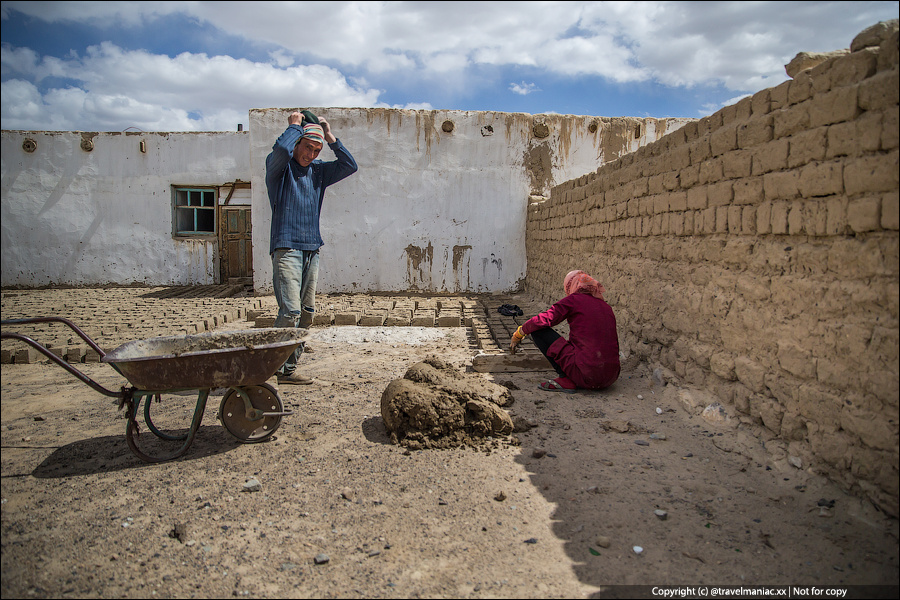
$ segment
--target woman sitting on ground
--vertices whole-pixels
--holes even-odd
[[[575,393],[576,388],[601,389],[611,386],[618,377],[620,370],[618,338],[614,313],[603,297],[604,287],[583,271],[577,270],[569,272],[564,281],[565,297],[557,302],[548,310],[528,320],[512,336],[510,350],[514,355],[518,345],[526,335],[530,335],[534,343],[545,356],[559,375],[556,379],[543,382],[539,387],[544,390],[568,393]],[[564,320],[569,323],[570,333],[568,341],[551,328]]]

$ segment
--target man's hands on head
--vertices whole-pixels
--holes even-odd
[[[319,117],[318,120],[323,129],[325,142],[329,144],[335,142],[337,138],[333,134],[329,123],[325,118]],[[304,123],[304,117],[302,113],[298,111],[293,111],[289,117],[289,125],[298,125],[302,126]]]
[[[336,137],[332,133],[330,125],[325,118],[319,117],[319,124],[323,127],[325,142],[330,144],[336,141]]]

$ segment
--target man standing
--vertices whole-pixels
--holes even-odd
[[[266,160],[266,185],[272,213],[270,252],[272,258],[274,291],[279,309],[274,326],[307,328],[313,321],[318,270],[319,248],[324,244],[320,233],[319,220],[326,188],[356,172],[358,168],[354,159],[332,132],[329,123],[324,119],[318,119],[308,111],[291,113],[288,127],[276,141]],[[311,379],[295,372],[299,358],[304,348],[302,344],[286,361],[277,373],[278,384],[311,384]],[[326,141],[338,160],[326,162],[316,159]]]

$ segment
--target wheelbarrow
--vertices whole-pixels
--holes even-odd
[[[126,409],[126,440],[131,451],[143,461],[154,463],[168,461],[182,456],[191,445],[200,426],[211,389],[228,388],[220,403],[218,419],[229,433],[244,444],[265,441],[279,428],[283,417],[294,413],[286,409],[277,391],[266,382],[302,342],[308,330],[293,328],[271,328],[213,332],[182,336],[160,337],[128,342],[107,353],[70,320],[59,317],[40,317],[24,319],[2,320],[2,326],[59,322],[69,327],[99,355],[101,362],[107,363],[132,384],[115,391],[107,389],[31,338],[22,334],[2,332],[2,339],[17,339],[30,345],[100,394],[119,399],[119,409]],[[199,393],[188,433],[168,434],[156,426],[151,417],[151,404],[162,402],[162,395],[195,390]],[[182,443],[174,453],[152,457],[138,447],[139,428],[137,418],[143,401],[143,419],[149,431],[162,440]]]

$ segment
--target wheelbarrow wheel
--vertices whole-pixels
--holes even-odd
[[[230,388],[221,401],[219,412],[219,419],[228,432],[243,443],[254,443],[266,440],[277,430],[281,423],[283,411],[283,404],[276,390],[267,383],[253,386],[235,387]],[[245,397],[251,407],[249,411]]]

